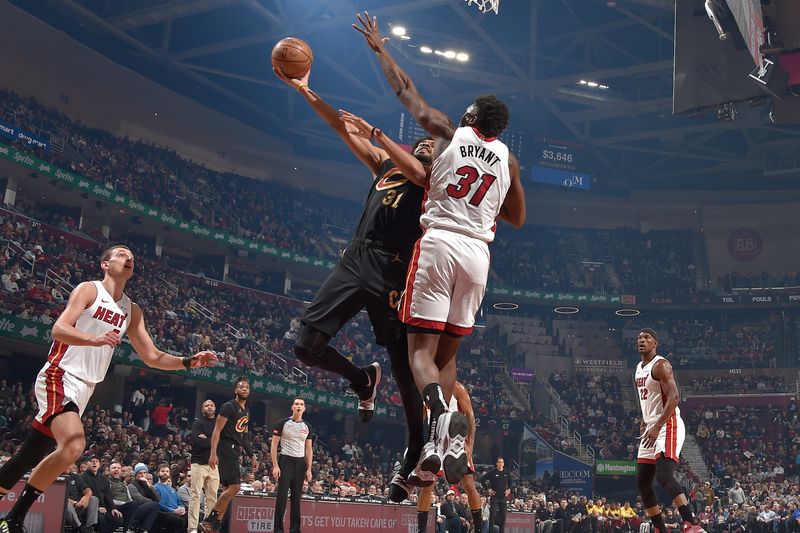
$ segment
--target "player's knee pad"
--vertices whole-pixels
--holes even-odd
[[[303,325],[300,330],[294,349],[295,354],[300,361],[305,364],[312,367],[317,366],[330,339],[328,335],[317,329],[311,326]]]
[[[673,460],[662,457],[657,459],[655,467],[655,478],[658,485],[665,489],[671,499],[673,499],[684,492],[683,489],[675,479],[674,474],[674,469],[676,464]]]
[[[656,465],[647,463],[639,463],[637,466],[637,487],[642,498],[642,501],[645,508],[650,508],[658,505],[658,500],[653,487],[653,482],[656,472]]]
[[[11,489],[22,477],[26,473],[40,462],[56,448],[56,440],[44,434],[39,431],[33,430],[30,435],[22,445],[17,453],[8,460],[0,471],[0,487],[7,489]]]

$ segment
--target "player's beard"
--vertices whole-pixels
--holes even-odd
[[[238,401],[247,401],[248,396],[242,396],[238,393],[235,393],[235,396]]]
[[[423,155],[417,154],[413,156],[419,160],[422,164],[426,166],[430,166],[432,162],[432,157],[428,155]]]

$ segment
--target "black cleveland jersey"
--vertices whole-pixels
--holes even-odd
[[[218,453],[233,454],[239,455],[243,446],[248,455],[252,455],[248,436],[249,410],[247,406],[243,407],[234,399],[223,404],[218,415],[227,418],[227,420],[220,434],[220,439],[218,447]]]
[[[403,260],[409,261],[414,244],[422,236],[419,222],[424,194],[424,188],[417,186],[402,175],[400,171],[391,160],[386,160],[380,167],[365,204],[364,210],[354,237],[372,240],[382,249],[399,254]]]

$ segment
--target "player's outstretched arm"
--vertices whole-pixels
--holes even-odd
[[[371,49],[376,52],[382,69],[390,85],[399,99],[421,126],[433,135],[448,140],[452,139],[455,129],[449,118],[442,112],[432,107],[422,98],[410,77],[397,63],[385,47],[386,39],[381,36],[378,24],[377,17],[371,17],[365,10],[363,19],[360,14],[355,14],[360,26],[354,23],[352,27],[363,35]]]
[[[112,331],[96,336],[78,330],[75,326],[80,315],[93,303],[97,296],[97,290],[94,284],[90,282],[82,282],[71,292],[67,305],[54,324],[51,333],[53,340],[72,346],[91,346],[98,347],[106,345],[115,347],[122,341],[119,333]]]
[[[164,370],[181,370],[187,368],[194,368],[210,366],[214,366],[218,359],[214,353],[209,351],[202,351],[188,357],[177,357],[157,349],[146,329],[142,311],[137,304],[132,304],[131,320],[127,333],[133,348],[145,364],[153,368]]]
[[[320,117],[339,135],[354,155],[376,175],[380,166],[389,157],[385,152],[368,141],[353,135],[348,134],[336,110],[327,103],[315,92],[309,87],[310,71],[302,78],[298,79],[286,77],[280,70],[273,68],[275,75],[290,87],[298,91]]]
[[[526,212],[525,193],[521,182],[519,162],[512,153],[509,153],[509,167],[511,178],[511,184],[499,214],[499,218],[517,228],[521,227],[525,224],[526,218]]]
[[[429,179],[429,170],[415,157],[409,153],[387,136],[378,128],[373,126],[364,119],[346,111],[340,109],[341,120],[350,134],[366,139],[374,139],[383,147],[390,158],[397,166],[405,177],[418,186],[425,187]]]

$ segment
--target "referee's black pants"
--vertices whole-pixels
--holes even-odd
[[[490,497],[490,516],[489,520],[490,528],[490,532],[495,525],[499,528],[499,533],[504,533],[506,517],[506,510],[507,502],[505,496],[500,496],[496,495]]]
[[[307,468],[305,457],[293,457],[280,454],[278,464],[281,471],[280,477],[278,482],[275,515],[274,533],[284,533],[283,524],[287,498],[291,488],[290,533],[300,533],[301,521],[301,499],[304,479]]]

